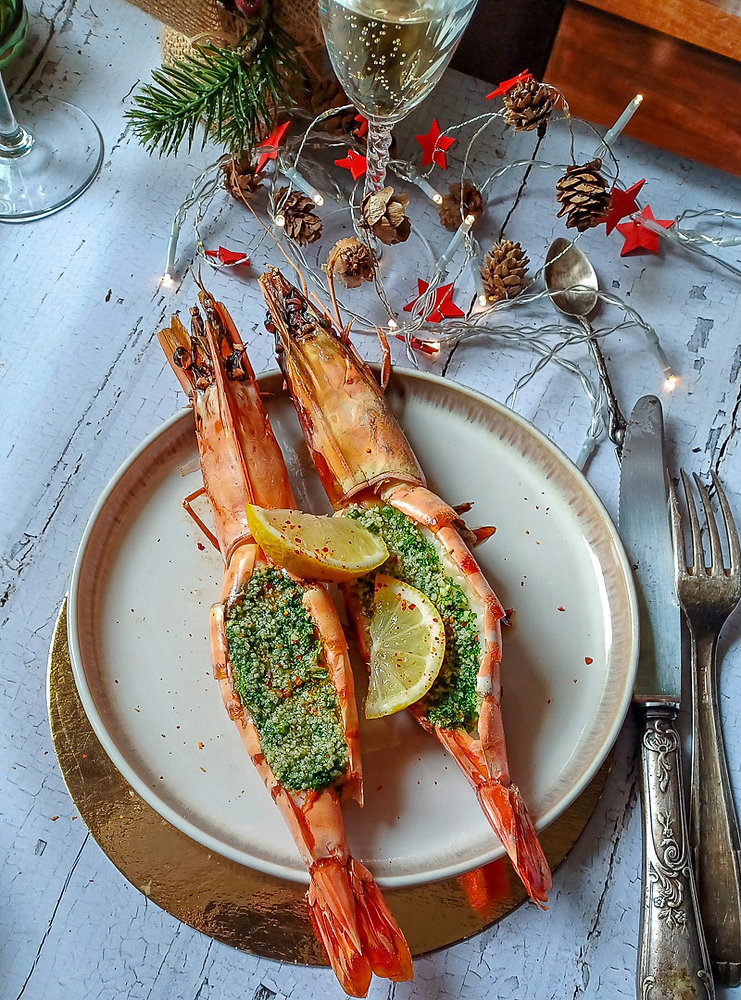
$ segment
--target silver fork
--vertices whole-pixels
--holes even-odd
[[[691,563],[687,566],[679,505],[675,490],[671,490],[672,532],[674,541],[678,600],[685,615],[691,642],[692,708],[693,729],[690,810],[690,832],[699,901],[708,948],[717,982],[728,987],[741,983],[741,859],[738,823],[730,786],[718,704],[717,640],[723,625],[741,599],[741,561],[738,533],[726,498],[716,474],[711,474],[724,524],[730,566],[724,566],[720,536],[707,489],[695,473],[693,478],[704,509],[704,518],[710,553],[710,566],[706,566],[702,540],[702,531],[689,475],[681,472],[690,525]]]

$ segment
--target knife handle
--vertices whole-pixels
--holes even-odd
[[[642,705],[643,722],[641,738],[641,792],[643,835],[642,899],[637,971],[637,995],[640,1000],[713,1000],[714,988],[697,902],[682,792],[680,742],[675,726],[677,710],[669,705]]]
[[[690,833],[698,895],[708,948],[717,982],[732,987],[741,983],[741,862],[739,830],[730,784],[718,705],[716,648],[718,631],[690,625],[693,687],[693,739],[690,808]]]

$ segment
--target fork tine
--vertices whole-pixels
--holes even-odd
[[[698,568],[698,559],[701,566],[704,568],[704,562],[700,529],[696,506],[695,505],[691,484],[687,474],[682,468],[681,473],[690,521],[692,549],[692,565],[688,566],[689,572],[697,572]]]
[[[687,570],[685,555],[684,539],[677,493],[671,480],[669,486],[669,500],[671,535],[673,547],[676,579],[679,579],[686,574]]]
[[[723,557],[717,525],[712,509],[708,492],[696,472],[693,476],[703,505],[710,543],[710,564],[709,568],[711,572],[723,572]]]
[[[741,549],[738,532],[725,493],[715,472],[711,470],[711,475],[720,507],[722,512],[727,535],[730,561],[730,572],[734,575],[738,574],[741,569]]]

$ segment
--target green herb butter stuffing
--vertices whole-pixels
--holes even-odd
[[[377,505],[366,508],[351,507],[347,512],[348,516],[360,521],[368,529],[381,535],[390,553],[389,559],[377,571],[405,581],[425,594],[436,607],[444,623],[446,638],[446,651],[441,671],[431,689],[422,702],[428,722],[441,728],[462,728],[473,731],[478,717],[476,682],[480,656],[480,646],[477,617],[460,586],[446,574],[435,546],[425,538],[414,522],[403,513],[388,505]],[[363,606],[370,612],[372,605],[374,573],[353,582]]]
[[[322,658],[322,648],[317,638],[314,623],[301,600],[306,588],[274,568],[253,573],[241,598],[227,611],[225,627],[235,688],[257,727],[262,751],[276,778],[289,790],[322,789],[345,773],[349,759],[340,714],[338,697]]]

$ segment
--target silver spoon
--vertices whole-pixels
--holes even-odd
[[[551,243],[547,252],[544,273],[545,284],[550,293],[553,304],[563,313],[577,318],[588,334],[588,346],[598,371],[608,410],[608,436],[615,446],[618,460],[620,462],[627,423],[616,398],[598,340],[594,336],[588,317],[598,303],[598,279],[593,267],[584,253],[567,239],[558,238]]]

